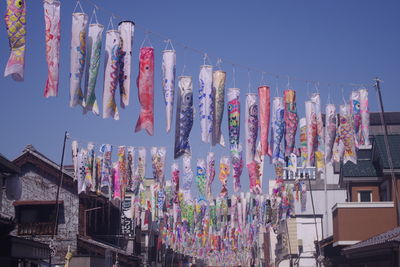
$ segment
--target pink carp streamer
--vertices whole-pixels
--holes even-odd
[[[225,141],[222,134],[221,127],[222,120],[224,111],[224,102],[225,88],[226,72],[219,70],[213,72],[212,88],[214,95],[214,100],[213,123],[213,134],[212,145],[220,144],[223,147],[225,147]]]
[[[270,87],[266,86],[260,86],[258,89],[259,100],[260,118],[259,117],[260,123],[260,138],[262,150],[262,155],[267,155],[271,156],[272,154],[271,148],[269,146],[268,136],[269,132],[270,120]]]
[[[175,83],[176,65],[176,50],[164,50],[162,58],[162,73],[163,77],[162,82],[164,97],[166,108],[166,129],[167,133],[170,131],[172,122],[174,102]]]
[[[308,157],[307,154],[307,127],[306,118],[301,118],[299,122],[300,136],[300,157],[299,166],[302,166],[300,167],[304,168],[306,167],[307,157]]]
[[[213,152],[208,152],[207,159],[207,168],[206,172],[207,176],[207,197],[210,201],[212,199],[212,195],[211,186],[214,180],[216,172],[215,169],[215,153]]]
[[[178,203],[179,201],[178,197],[179,189],[179,167],[177,163],[173,163],[171,167],[171,178],[173,185],[173,201],[174,203]]]
[[[118,58],[120,47],[120,35],[118,31],[114,30],[108,30],[106,34],[105,53],[106,51],[105,60],[104,84],[103,95],[103,118],[111,117],[116,120],[119,120],[119,114],[116,103],[115,98],[115,93],[117,88],[118,76]]]
[[[371,146],[369,138],[369,132],[370,120],[369,107],[368,94],[368,90],[364,89],[360,89],[359,91],[360,95],[360,103],[361,123],[361,130],[360,134],[359,143],[360,147],[363,147],[368,148]]]
[[[222,158],[221,156],[219,168],[220,170],[219,175],[219,179],[222,185],[221,191],[220,193],[220,197],[224,198],[227,197],[228,194],[227,181],[230,173],[229,158],[230,157],[224,156]]]
[[[261,175],[260,170],[260,164],[254,160],[248,164],[247,165],[249,175],[250,183],[250,192],[256,194],[260,194],[261,192],[261,184],[260,179]]]
[[[245,123],[245,127],[246,149],[246,164],[251,163],[254,159],[255,154],[256,150],[256,145],[258,134],[258,114],[257,95],[253,93],[249,93],[246,97]]]
[[[345,164],[348,161],[350,161],[357,165],[357,157],[355,148],[354,133],[354,129],[351,112],[351,107],[348,105],[340,105],[340,116],[339,135],[340,141],[343,145],[344,149],[343,163]],[[342,154],[341,157],[342,159]]]
[[[320,100],[320,95],[317,93],[315,93],[311,95],[311,100],[314,106],[316,122],[317,138],[316,137],[317,144],[317,148],[315,152],[315,162],[317,170],[318,171],[320,172],[324,170],[325,162],[324,151],[325,153],[324,136],[324,128],[322,118]]]
[[[351,111],[353,119],[354,127],[354,136],[355,144],[358,149],[359,146],[359,142],[361,131],[361,122],[360,103],[360,95],[359,91],[352,91],[350,99]]]
[[[48,75],[44,92],[44,97],[48,98],[49,97],[58,95],[59,75],[60,49],[60,9],[61,3],[57,0],[45,0],[44,3],[45,30],[46,36],[46,60],[48,67]]]
[[[293,152],[295,144],[295,138],[298,125],[298,120],[296,102],[296,91],[292,90],[284,90],[284,110],[285,132],[285,142],[286,146],[285,155],[287,158]]]
[[[84,110],[83,112],[85,115],[88,111],[92,111],[94,114],[99,115],[99,111],[98,104],[96,99],[95,90],[97,80],[98,72],[100,65],[100,58],[102,43],[102,35],[104,30],[104,26],[100,24],[90,24],[88,32],[87,49],[88,54],[86,65],[86,72],[85,77]]]
[[[144,47],[140,49],[139,64],[139,74],[137,80],[138,93],[139,97],[139,101],[141,106],[141,110],[140,115],[135,128],[135,132],[145,129],[151,137],[154,133],[154,49],[151,47]]]
[[[306,166],[311,167],[315,166],[315,154],[317,143],[317,124],[315,110],[315,106],[312,101],[306,101],[305,104],[305,110],[307,129],[307,162]]]
[[[74,107],[78,105],[83,106],[83,94],[81,86],[82,78],[84,71],[85,64],[86,58],[86,30],[88,22],[88,18],[87,14],[83,13],[72,13],[72,32],[71,36],[70,59],[70,104],[69,102],[70,107]]]
[[[4,75],[4,77],[11,75],[14,81],[24,81],[25,50],[26,42],[26,4],[25,0],[7,0],[7,10],[4,18],[6,25],[10,48],[10,56],[7,63]]]
[[[239,143],[237,150],[233,151],[231,154],[232,169],[233,183],[233,189],[236,194],[241,188],[240,178],[243,170],[243,164],[244,166],[242,155],[242,148],[240,144]]]
[[[205,143],[212,143],[213,123],[214,99],[213,100],[212,88],[213,70],[212,66],[208,65],[203,65],[200,67],[199,80],[199,112],[200,116],[201,136],[201,140]]]
[[[325,126],[325,159],[326,163],[331,162],[332,162],[333,150],[333,148],[336,136],[336,130],[337,120],[335,105],[331,104],[326,105]]]
[[[135,26],[134,22],[130,21],[123,21],[118,24],[118,29],[120,33],[121,41],[121,47],[118,59],[119,69],[119,76],[118,76],[120,92],[120,104],[122,108],[124,108],[129,105],[130,94],[131,72],[132,51],[133,43],[134,28]]]

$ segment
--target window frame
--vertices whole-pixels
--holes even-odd
[[[363,203],[368,203],[373,202],[372,190],[358,190],[357,192],[358,198],[358,202]],[[370,200],[371,201],[361,201],[361,193],[365,193],[363,192],[369,192]]]

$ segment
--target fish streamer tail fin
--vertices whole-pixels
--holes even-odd
[[[154,132],[154,117],[152,112],[141,111],[140,115],[135,128],[135,132],[139,132],[140,130],[145,129],[150,136],[153,136]]]
[[[16,81],[23,81],[24,79],[24,50],[22,49],[12,49],[10,52],[10,56],[8,61],[6,67],[4,74],[4,77],[11,75],[12,79]]]

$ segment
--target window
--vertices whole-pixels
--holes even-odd
[[[358,191],[358,201],[361,202],[372,202],[372,192],[370,191]]]

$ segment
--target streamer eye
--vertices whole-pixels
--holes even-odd
[[[15,7],[22,8],[23,6],[23,1],[21,0],[17,0],[15,4],[17,6]]]
[[[149,66],[146,66],[145,69],[148,70],[149,68]]]

